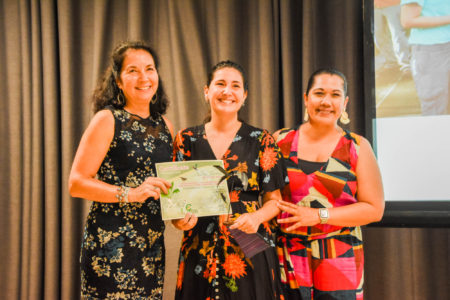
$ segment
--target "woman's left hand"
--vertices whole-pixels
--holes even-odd
[[[293,230],[301,226],[313,226],[321,222],[318,213],[318,209],[314,208],[306,207],[302,207],[286,201],[279,200],[277,204],[278,208],[284,212],[286,212],[292,215],[291,217],[276,220],[279,224],[286,223],[295,223],[285,230],[289,231]]]
[[[261,223],[258,217],[254,212],[250,213],[246,213],[239,216],[229,228],[232,229],[238,229],[246,233],[256,233]]]

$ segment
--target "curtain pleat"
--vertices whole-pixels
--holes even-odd
[[[365,132],[363,29],[362,1],[351,0],[118,0],[0,0],[0,138],[1,142],[0,161],[1,208],[0,215],[0,298],[5,299],[78,299],[80,294],[79,254],[85,219],[91,203],[85,200],[71,198],[67,189],[68,177],[74,155],[82,134],[92,117],[91,95],[96,84],[107,66],[110,52],[119,41],[138,39],[146,40],[160,56],[160,76],[170,100],[168,115],[176,131],[202,122],[207,112],[203,92],[208,70],[220,60],[231,59],[243,65],[247,72],[250,87],[246,103],[240,117],[253,125],[273,131],[282,127],[296,126],[302,121],[303,93],[308,77],[317,67],[332,66],[344,72],[349,80],[349,113],[352,121],[348,128],[361,134]],[[364,229],[365,249],[365,299],[448,299],[449,247],[449,228],[384,228],[368,227]],[[168,225],[165,233],[167,257],[164,299],[173,299],[181,233]]]

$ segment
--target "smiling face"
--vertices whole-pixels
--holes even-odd
[[[344,86],[344,82],[342,78],[336,75],[324,74],[320,74],[315,77],[314,82],[308,93],[304,95],[305,106],[309,115],[311,123],[318,123],[330,125],[334,124],[335,125],[341,114],[347,105],[348,99],[345,95]]]
[[[148,104],[157,91],[159,79],[154,60],[151,54],[145,50],[139,49],[128,49],[126,52],[117,82],[118,87],[123,91],[127,102],[146,103]]]
[[[217,114],[236,114],[242,106],[247,96],[247,92],[244,88],[243,77],[241,73],[237,69],[229,67],[225,67],[215,71],[209,86],[205,86],[204,90],[205,98],[210,104],[212,115]]]

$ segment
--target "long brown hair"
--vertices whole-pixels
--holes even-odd
[[[93,107],[94,113],[99,111],[110,105],[119,109],[125,107],[125,97],[120,89],[117,85],[116,81],[119,77],[123,62],[125,58],[127,50],[131,49],[147,51],[153,58],[157,70],[158,70],[159,62],[155,51],[142,41],[126,41],[118,44],[110,56],[110,63],[103,76],[97,85],[92,97]],[[159,81],[158,88],[150,104],[150,112],[152,117],[156,117],[158,114],[165,115],[169,102],[163,87],[161,78],[159,76]]]

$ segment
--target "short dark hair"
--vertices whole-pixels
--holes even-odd
[[[341,72],[333,68],[321,68],[312,73],[308,81],[306,91],[305,93],[308,94],[315,82],[315,78],[320,75],[324,74],[333,75],[339,76],[343,81],[344,98],[346,95],[347,97],[347,80],[344,74]]]
[[[97,112],[109,105],[119,109],[124,107],[125,102],[118,99],[118,95],[122,93],[117,85],[116,81],[119,77],[123,62],[125,58],[127,50],[131,49],[138,50],[143,50],[149,53],[153,58],[157,70],[158,70],[159,62],[156,52],[143,41],[126,41],[124,42],[120,42],[115,48],[110,56],[110,61],[109,65],[94,91],[92,98],[94,112]],[[161,78],[158,75],[159,79],[158,89],[155,94],[156,99],[155,103],[150,103],[150,112],[152,117],[156,117],[158,114],[165,115],[169,102],[165,92]]]

